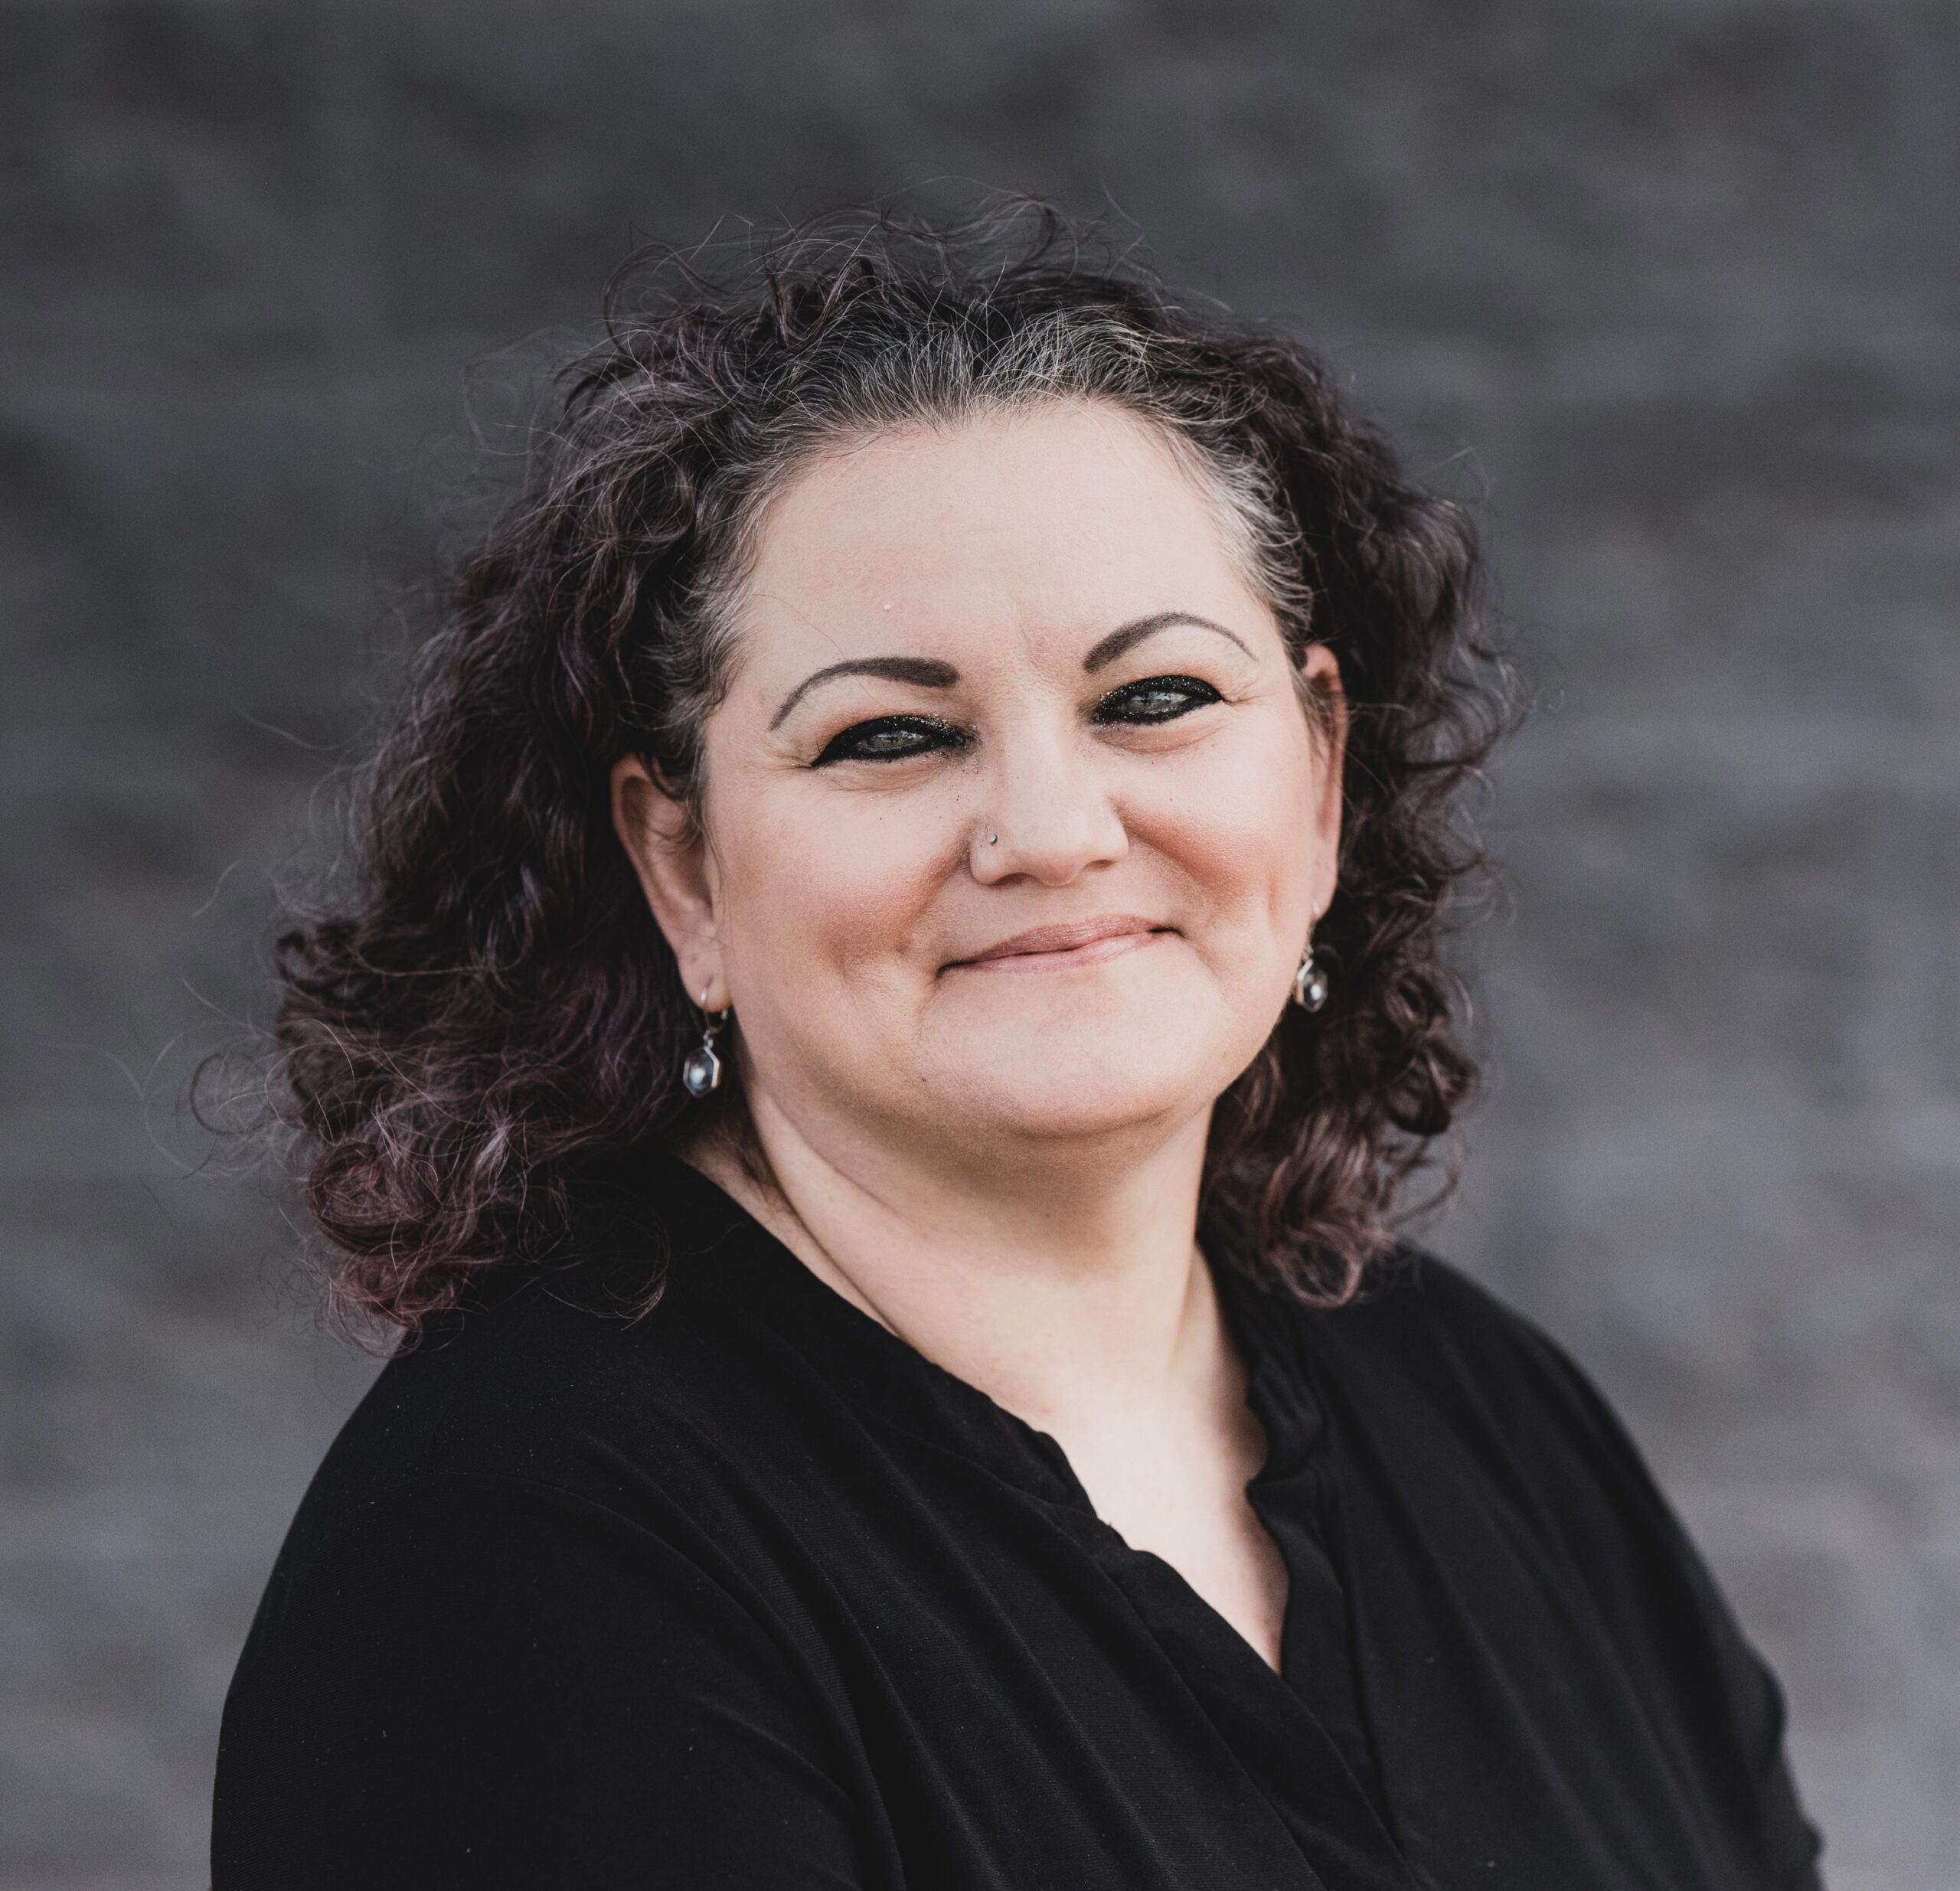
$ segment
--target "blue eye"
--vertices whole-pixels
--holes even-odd
[[[968,739],[964,732],[952,725],[923,717],[899,715],[875,718],[851,727],[834,736],[815,759],[813,767],[840,761],[887,761],[906,759],[942,749],[965,746]]]
[[[1095,723],[1152,723],[1168,721],[1201,706],[1223,700],[1217,690],[1202,681],[1186,675],[1151,677],[1122,686],[1098,702],[1091,717]]]

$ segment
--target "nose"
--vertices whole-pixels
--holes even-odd
[[[973,876],[983,884],[996,884],[1021,876],[1053,887],[1069,885],[1088,868],[1119,861],[1129,850],[1125,824],[1093,754],[1085,753],[1060,732],[1024,727],[995,745],[985,812],[970,848]]]

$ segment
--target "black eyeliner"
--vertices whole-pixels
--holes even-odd
[[[1125,718],[1103,716],[1104,708],[1154,690],[1165,691],[1174,689],[1190,692],[1193,699],[1166,714],[1146,716],[1136,719],[1132,726],[1145,726],[1177,720],[1198,707],[1224,701],[1223,693],[1212,684],[1200,678],[1177,673],[1136,679],[1112,691],[1099,701],[1091,719],[1107,723],[1120,722]]]
[[[846,761],[860,761],[874,763],[908,759],[944,748],[965,746],[966,733],[952,724],[928,717],[904,714],[871,718],[850,726],[832,737],[808,766],[815,768]],[[914,747],[884,755],[867,755],[841,752],[848,743],[887,731],[916,733],[936,740]]]

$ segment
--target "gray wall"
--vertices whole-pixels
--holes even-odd
[[[214,1166],[177,1101],[190,1063],[263,1011],[263,932],[319,772],[362,719],[371,656],[393,645],[392,586],[426,560],[469,459],[462,363],[480,357],[493,413],[523,372],[508,344],[585,317],[629,242],[949,173],[1121,204],[1174,272],[1316,335],[1426,470],[1483,501],[1507,609],[1550,700],[1501,772],[1495,827],[1514,895],[1483,944],[1497,1073],[1461,1208],[1432,1236],[1549,1324],[1619,1403],[1793,1698],[1795,1756],[1841,1889],[1943,1891],[1960,1875],[1960,1068],[1958,258],[1960,16],[1948,0],[1228,0],[484,4],[0,0],[2,605],[0,1272],[0,1886],[198,1885],[215,1716],[240,1635],[292,1503],[369,1368],[308,1329],[273,1190]]]

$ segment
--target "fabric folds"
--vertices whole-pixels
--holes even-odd
[[[1367,1300],[1331,1312],[1305,1309],[1256,1285],[1208,1247],[1269,1452],[1247,1494],[1285,1560],[1290,1582],[1279,1674],[1165,1561],[1132,1548],[1097,1516],[1059,1445],[914,1351],[829,1289],[714,1186],[671,1158],[653,1155],[593,1182],[589,1230],[563,1264],[511,1275],[384,1370],[321,1467],[275,1569],[227,1702],[214,1810],[214,1891],[446,1886],[864,1891],[1805,1891],[1817,1886],[1818,1835],[1799,1806],[1783,1752],[1783,1700],[1618,1419],[1576,1364],[1536,1327],[1433,1256],[1403,1251]],[[665,1260],[668,1291],[643,1318],[624,1317]]]

